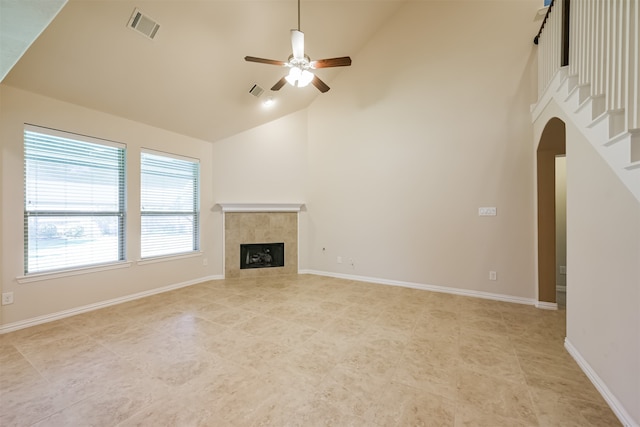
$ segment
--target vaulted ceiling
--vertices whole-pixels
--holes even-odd
[[[249,0],[137,0],[69,0],[51,23],[33,43],[1,83],[212,142],[307,107],[317,96],[332,97],[332,90],[321,95],[315,87],[296,88],[286,85],[277,93],[268,89],[285,74],[285,69],[276,66],[244,62],[247,55],[286,61],[291,52],[290,31],[298,26],[297,1]],[[352,56],[352,67],[316,70],[317,75],[328,84],[340,73],[360,73],[368,71],[358,66],[358,52],[379,28],[402,6],[403,0],[301,0],[301,29],[305,34],[305,51],[313,59]],[[126,26],[135,8],[156,21],[160,27],[154,39],[149,39]],[[266,90],[259,99],[248,92],[255,83]],[[272,95],[276,104],[266,109],[262,101]]]
[[[0,0],[0,83],[7,74],[32,43],[49,24],[68,0]]]

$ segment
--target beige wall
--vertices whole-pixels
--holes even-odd
[[[635,420],[640,422],[640,327],[640,205],[591,145],[574,129],[567,127],[567,265],[570,273],[567,278],[567,337],[607,385]]]
[[[307,125],[307,110],[302,110],[264,125],[213,143],[213,190],[215,203],[293,203],[304,202],[306,187]]]
[[[4,222],[4,189],[5,185],[2,172],[0,172],[0,273],[5,270],[4,265],[4,233],[2,229]],[[1,148],[3,144],[3,137],[0,133],[0,171],[4,171],[8,166],[4,164],[4,149]],[[2,87],[0,84],[0,127],[2,124],[2,115],[3,111],[2,102]],[[4,317],[4,306],[0,305],[0,327],[2,326]],[[0,292],[3,292],[3,281],[1,273],[0,274]]]
[[[590,143],[567,118],[556,103],[552,100],[534,123],[534,140],[537,145],[545,125],[551,118],[557,117],[566,122],[567,263],[567,341],[598,378],[599,384],[612,396],[633,419],[640,422],[640,300],[640,205]]]
[[[347,274],[493,293],[534,300],[533,156],[530,151],[531,129],[529,106],[535,101],[534,48],[531,39],[536,24],[529,25],[539,5],[538,1],[500,2],[407,2],[353,60],[353,66],[331,83],[332,90],[309,107],[309,188],[307,200],[309,269],[339,274]],[[497,206],[497,217],[478,217],[478,207]],[[498,281],[489,281],[489,270],[497,271]],[[335,263],[338,255],[355,263]]]
[[[220,227],[215,227],[213,214],[210,209],[213,205],[212,184],[212,145],[208,143],[98,112],[12,88],[0,84],[0,131],[2,158],[1,182],[2,186],[2,251],[2,271],[0,276],[2,292],[14,292],[14,304],[2,307],[2,326],[134,294],[222,274],[216,263],[203,264],[204,258],[219,259],[222,255],[220,250],[215,250],[213,243],[221,239]],[[18,284],[16,278],[23,275],[23,137],[24,123],[28,123],[121,142],[127,144],[127,260],[133,263],[127,268]],[[201,163],[201,208],[202,256],[143,265],[138,264],[140,243],[139,234],[140,226],[139,213],[139,155],[142,147],[198,158]]]
[[[566,156],[556,157],[555,168],[555,177],[556,183],[555,190],[556,204],[555,202],[556,212],[556,286],[566,286],[566,274],[560,274],[560,266],[566,266]]]

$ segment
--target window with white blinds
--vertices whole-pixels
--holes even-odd
[[[148,151],[142,151],[141,156],[141,258],[146,258],[186,253],[199,250],[199,164],[197,160],[168,154]]]
[[[119,143],[27,125],[24,132],[24,183],[25,187],[24,210],[24,268],[25,274],[89,266],[125,260],[125,146]]]

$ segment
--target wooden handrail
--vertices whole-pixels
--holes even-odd
[[[533,41],[535,45],[538,45],[540,35],[542,34],[545,25],[547,21],[549,15],[554,5],[554,0],[551,0],[544,18],[540,28],[536,36],[535,36]]]
[[[562,20],[561,59],[561,66],[566,66],[569,62],[569,40],[570,28],[569,30],[570,22],[570,0],[564,0],[562,3],[562,14],[563,22]],[[551,0],[540,28],[537,34],[534,38],[534,44],[539,45],[539,40],[549,16],[555,3],[555,0]]]

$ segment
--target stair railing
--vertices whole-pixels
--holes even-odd
[[[539,98],[543,95],[558,70],[563,66],[568,66],[568,78],[575,78],[575,85],[585,90],[585,97],[601,100],[602,111],[614,114],[624,113],[624,124],[621,130],[626,131],[640,128],[640,6],[638,0],[554,0],[550,5],[540,30],[534,41],[538,46],[538,78]]]
[[[544,93],[553,78],[560,67],[568,65],[569,61],[569,16],[570,0],[552,0],[549,5],[538,33],[534,38],[534,44],[538,45],[538,82],[539,98]]]

